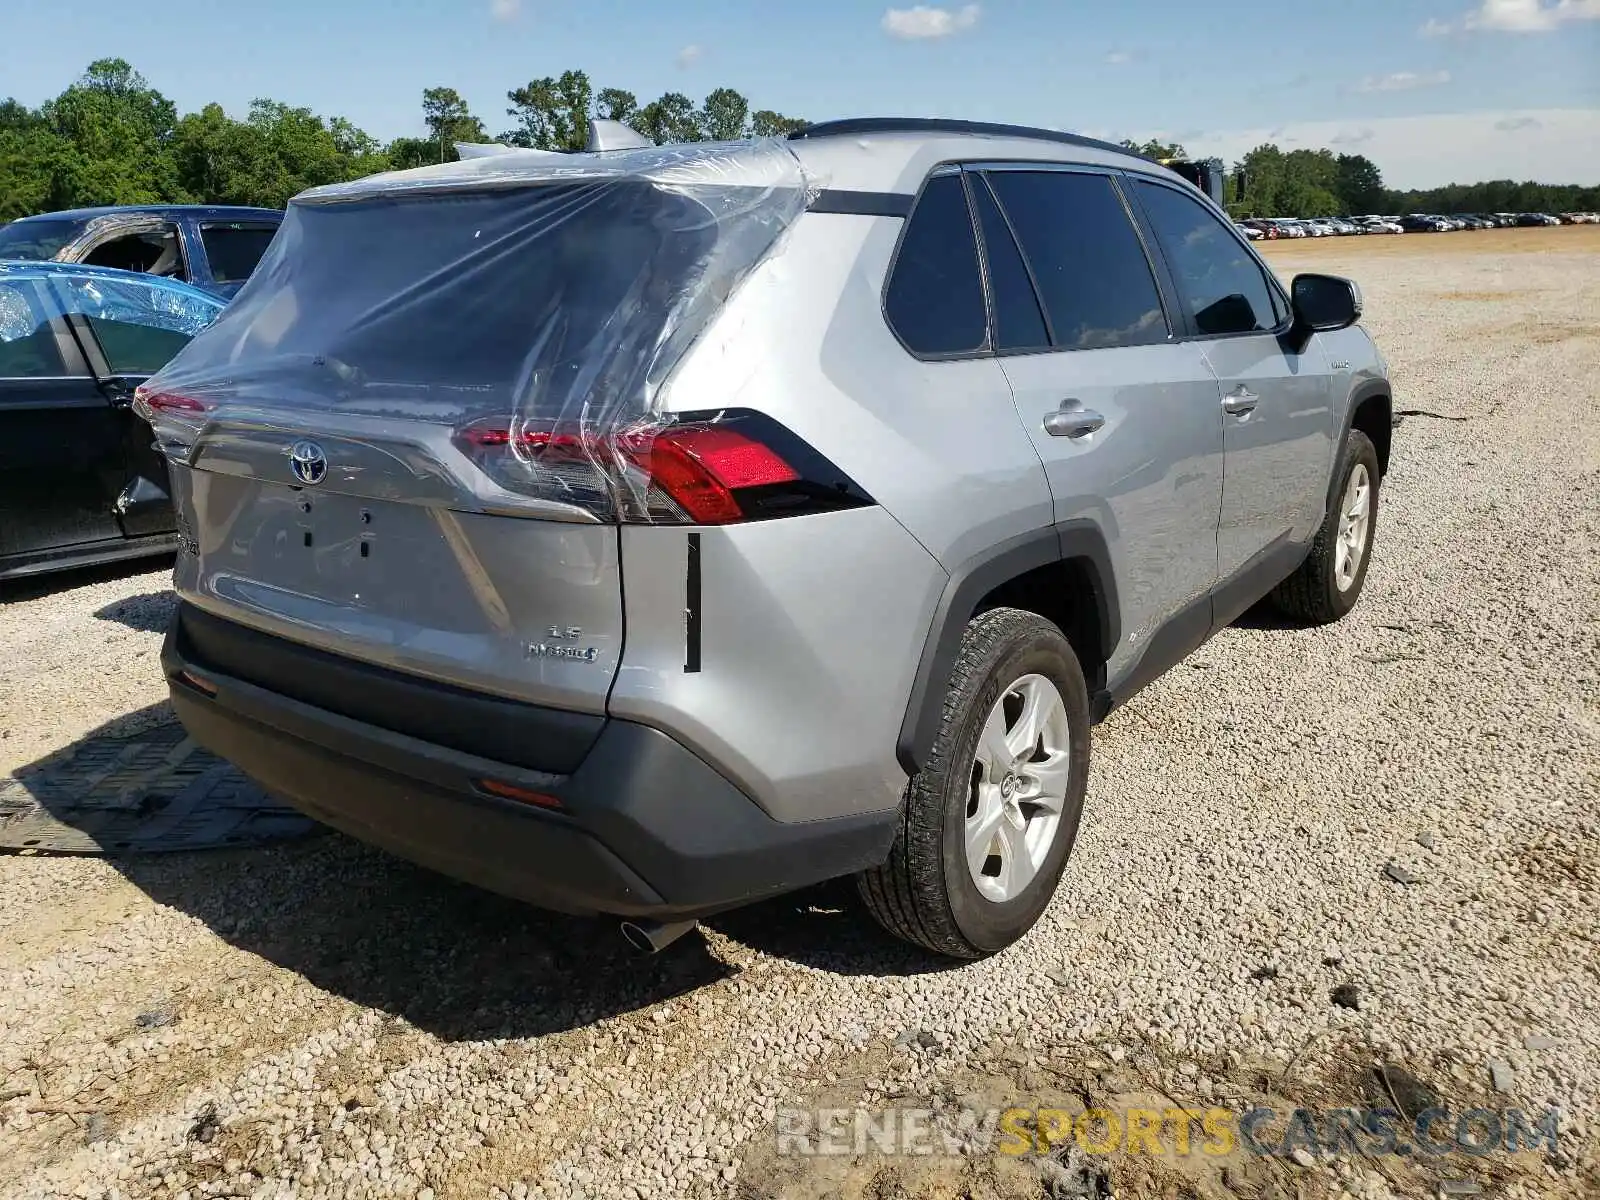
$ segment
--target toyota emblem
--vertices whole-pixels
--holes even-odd
[[[316,443],[309,440],[298,440],[287,451],[291,472],[297,481],[305,485],[315,485],[321,482],[326,476],[328,464],[324,450]]]

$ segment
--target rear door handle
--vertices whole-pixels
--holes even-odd
[[[1242,416],[1250,413],[1256,408],[1259,402],[1259,395],[1251,391],[1243,385],[1239,385],[1233,392],[1224,395],[1221,405],[1228,414]]]
[[[1075,406],[1076,402],[1067,400],[1061,408],[1046,415],[1043,424],[1045,430],[1050,436],[1076,438],[1085,436],[1101,429],[1106,423],[1105,417],[1097,411]]]

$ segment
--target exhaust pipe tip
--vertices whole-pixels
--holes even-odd
[[[695,928],[698,923],[694,920],[688,920],[663,923],[646,919],[621,921],[620,930],[625,940],[639,953],[647,955],[656,954]]]

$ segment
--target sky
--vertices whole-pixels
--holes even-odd
[[[1376,161],[1390,187],[1422,187],[1503,177],[1592,185],[1600,182],[1600,0],[1353,0],[1323,5],[1197,0],[992,0],[944,5],[836,0],[288,0],[246,4],[218,0],[4,0],[8,25],[0,93],[33,105],[61,91],[95,57],[123,56],[186,113],[214,100],[238,117],[258,95],[348,118],[380,139],[421,132],[420,93],[427,86],[454,86],[494,134],[510,126],[504,93],[534,78],[582,67],[595,84],[633,90],[643,102],[672,89],[698,100],[719,85],[737,88],[757,107],[813,119],[873,115],[932,116],[1041,125],[1100,136],[1177,139],[1191,152],[1234,158],[1263,141],[1364,154]]]

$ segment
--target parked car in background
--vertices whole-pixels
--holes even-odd
[[[1399,223],[1404,231],[1411,232],[1440,232],[1447,231],[1452,227],[1440,218],[1423,214],[1410,214],[1400,218]]]
[[[222,297],[230,298],[251,274],[281,222],[284,213],[274,209],[222,206],[156,205],[95,208],[48,213],[15,220],[0,228],[0,260],[55,261],[130,270],[185,282]]]
[[[1559,219],[1548,214],[1534,213],[1524,213],[1517,217],[1516,224],[1520,227],[1538,227],[1560,225]]]
[[[0,579],[168,551],[175,547],[175,522],[165,461],[153,446],[153,430],[131,409],[135,387],[165,363],[224,308],[222,299],[181,282],[117,270],[70,264],[0,262]]]
[[[1257,227],[1248,223],[1240,221],[1235,223],[1235,227],[1251,241],[1260,240],[1264,238],[1264,233]]]
[[[1397,221],[1376,218],[1365,221],[1365,227],[1369,233],[1382,234],[1403,234],[1407,230]]]
[[[1309,235],[1315,237],[1328,237],[1337,235],[1336,229],[1325,220],[1317,219],[1311,219],[1303,222]]]

